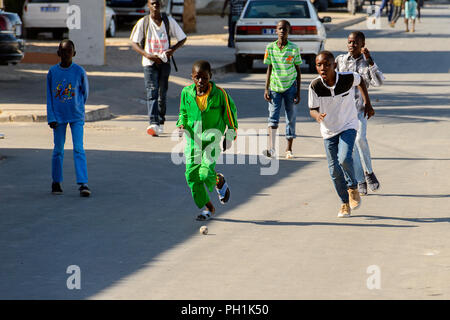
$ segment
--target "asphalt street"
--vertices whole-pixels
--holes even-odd
[[[354,30],[365,31],[367,47],[387,79],[384,86],[368,90],[377,115],[369,121],[368,136],[375,170],[382,189],[363,198],[361,207],[347,219],[337,219],[339,201],[330,179],[318,125],[309,116],[307,106],[307,86],[316,75],[303,72],[301,101],[298,107],[297,138],[293,144],[295,159],[265,164],[259,157],[266,136],[258,136],[267,126],[267,104],[263,98],[265,67],[258,61],[251,73],[244,74],[230,73],[217,75],[212,78],[230,93],[237,105],[241,136],[247,143],[244,150],[233,149],[216,169],[225,175],[231,190],[231,200],[225,207],[220,204],[215,194],[210,193],[218,214],[210,221],[201,224],[193,219],[199,211],[194,204],[184,178],[184,166],[178,163],[182,144],[174,132],[181,84],[171,84],[166,134],[157,138],[146,136],[145,106],[136,103],[143,92],[129,97],[143,87],[139,77],[114,78],[105,91],[117,117],[108,121],[86,123],[85,142],[92,198],[80,198],[76,187],[69,133],[66,145],[64,195],[50,195],[52,138],[51,131],[45,123],[1,123],[0,130],[7,138],[0,141],[0,214],[0,299],[373,299],[450,299],[449,181],[450,161],[450,112],[449,108],[450,78],[449,30],[445,27],[450,16],[450,5],[436,5],[422,8],[423,20],[416,24],[416,33],[405,33],[403,20],[392,30],[384,19],[380,30],[368,30],[365,22],[329,34],[326,48],[337,54],[345,52],[347,35]],[[67,289],[68,266],[77,265],[81,273],[80,289]],[[205,236],[198,232],[201,225],[208,225],[209,233]],[[282,124],[280,150],[285,146]],[[134,64],[129,70],[138,73],[138,65]],[[262,175],[262,168],[275,174]],[[101,94],[92,97],[100,102]],[[189,76],[177,75],[187,81]]]

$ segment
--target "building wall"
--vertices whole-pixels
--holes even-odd
[[[104,0],[91,0],[87,1],[83,0],[70,0],[68,4],[79,6],[81,18],[80,29],[69,29],[69,38],[74,41],[76,48],[76,55],[73,61],[81,65],[105,65],[105,10],[106,6]]]

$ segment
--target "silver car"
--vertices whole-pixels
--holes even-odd
[[[238,72],[243,72],[252,67],[253,59],[263,59],[267,44],[277,39],[276,30],[276,26],[279,20],[288,20],[291,25],[291,31],[288,39],[299,47],[301,55],[303,60],[308,63],[310,71],[315,73],[315,58],[318,53],[324,49],[326,39],[327,35],[322,22],[330,22],[332,18],[326,17],[319,19],[313,6],[309,0],[248,0],[236,25],[235,34],[235,43],[236,67]]]

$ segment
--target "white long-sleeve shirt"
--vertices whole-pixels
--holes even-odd
[[[385,78],[383,74],[375,63],[371,67],[362,53],[357,59],[353,58],[351,54],[347,53],[348,54],[342,54],[336,57],[337,69],[338,72],[355,72],[359,74],[364,81],[367,88],[371,86],[377,87],[382,85]],[[364,103],[363,98],[359,90],[355,87],[355,94],[356,106],[359,111],[364,110]]]

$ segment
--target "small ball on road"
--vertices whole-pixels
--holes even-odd
[[[207,235],[208,231],[208,230],[207,226],[201,226],[199,232],[204,235]]]

